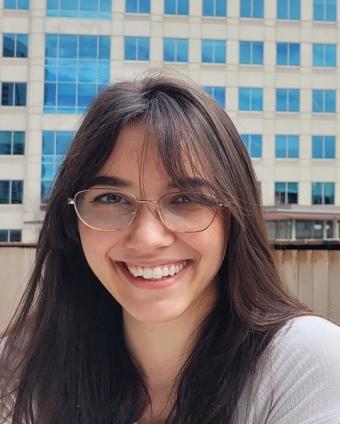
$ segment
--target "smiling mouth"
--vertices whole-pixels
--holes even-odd
[[[148,267],[136,266],[125,263],[123,263],[125,267],[132,276],[136,278],[147,280],[162,280],[167,278],[172,277],[182,271],[184,267],[188,264],[187,260],[181,262],[171,263],[165,265],[153,267]]]

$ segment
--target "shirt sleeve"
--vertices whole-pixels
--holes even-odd
[[[267,369],[271,388],[269,413],[263,423],[270,424],[340,424],[340,327],[322,318],[310,316],[296,318],[291,321],[287,327],[281,331],[275,340],[272,348],[270,364]]]

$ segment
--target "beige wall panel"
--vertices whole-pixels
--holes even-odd
[[[322,250],[318,251],[314,250],[313,253],[313,310],[316,312],[326,316],[328,311],[328,271],[329,273],[328,264],[328,258],[329,252],[325,250],[323,252]]]

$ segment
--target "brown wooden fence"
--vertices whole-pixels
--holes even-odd
[[[335,321],[340,325],[340,243],[297,244],[287,243],[275,244],[275,257],[283,282],[306,304],[316,312]],[[8,322],[23,292],[34,258],[35,249],[33,245],[15,245],[0,245],[0,331]]]

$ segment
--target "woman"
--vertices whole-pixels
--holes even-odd
[[[106,89],[92,104],[75,136],[55,184],[40,236],[35,267],[17,316],[6,336],[1,370],[3,413],[11,423],[124,424],[167,423],[180,424],[273,423],[288,424],[318,423],[337,424],[340,420],[340,328],[316,316],[285,291],[275,268],[262,221],[259,195],[250,160],[237,131],[224,111],[194,84],[162,76],[150,76],[138,81],[120,82]]]

